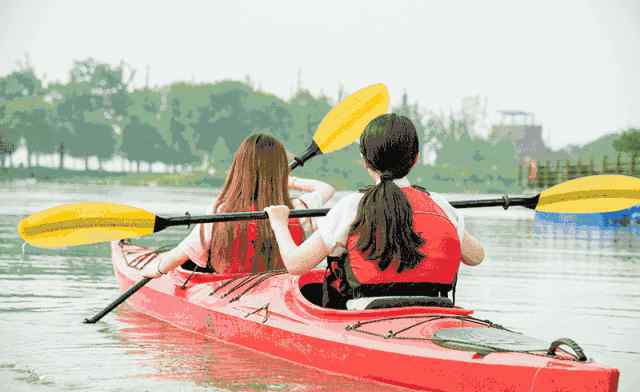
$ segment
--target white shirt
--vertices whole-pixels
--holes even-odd
[[[352,225],[356,218],[359,204],[363,196],[363,193],[353,193],[342,198],[329,212],[326,217],[316,221],[318,226],[318,231],[327,248],[332,250],[330,256],[339,256],[346,253],[346,245],[348,236]],[[438,194],[430,192],[430,197],[445,213],[449,219],[456,228],[459,240],[462,242],[464,235],[464,218],[445,198]],[[397,186],[402,188],[411,186],[407,178],[393,180]]]

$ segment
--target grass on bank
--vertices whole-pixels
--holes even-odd
[[[38,182],[43,182],[69,184],[125,185],[148,186],[182,186],[205,187],[219,187],[223,185],[224,178],[212,176],[204,172],[180,173],[148,173],[110,172],[94,170],[81,171],[64,169],[57,169],[42,167],[33,167],[31,168],[0,168],[0,182],[10,182],[18,180],[27,180],[32,179]]]
[[[46,183],[76,184],[117,185],[150,186],[200,187],[210,187],[219,188],[224,184],[224,177],[217,175],[211,175],[202,171],[197,171],[189,173],[155,173],[111,172],[92,170],[82,171],[41,167],[30,168],[0,168],[0,183],[27,180]],[[470,172],[461,173],[446,168],[420,167],[412,171],[409,177],[412,183],[424,187],[428,190],[436,192],[473,193],[517,193],[523,191],[515,179],[510,176],[503,177],[499,172],[481,173]],[[371,185],[371,180],[362,169],[352,170],[329,168],[314,169],[305,167],[294,174],[299,176],[315,178],[332,184],[339,191],[355,190]]]

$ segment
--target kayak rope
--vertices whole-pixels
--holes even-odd
[[[242,292],[231,299],[230,302],[234,302],[238,300],[247,293],[254,288],[266,280],[275,276],[281,275],[287,273],[284,271],[280,272],[272,272],[268,274],[264,274],[260,279],[258,279],[243,291]]]
[[[454,319],[469,322],[518,334],[520,333],[504,327],[489,320],[480,319],[470,316],[440,315],[432,316],[406,316],[390,317],[360,322],[361,321],[345,326],[346,330],[389,339],[432,341],[446,343],[455,343],[470,347],[477,347],[490,352],[484,353],[478,353],[485,355],[491,352],[498,353],[521,353],[546,357],[551,356],[557,359],[566,360],[571,359],[556,355],[559,348],[563,353],[573,357],[571,360],[582,362],[588,360],[582,349],[576,342],[568,338],[563,338],[552,342],[548,350],[540,350],[547,352],[541,353],[537,351],[525,350],[513,350],[501,348],[486,344],[452,339],[404,336],[398,336],[407,331],[424,324],[433,321],[445,319]],[[390,330],[385,334],[359,329],[363,326],[375,323],[401,319],[422,319],[417,322],[396,331]],[[558,347],[562,345],[569,346],[575,353],[570,353]]]
[[[390,331],[385,336],[389,338],[402,338],[396,335],[428,322],[443,319],[455,319],[463,321],[466,321],[490,327],[516,333],[516,332],[506,328],[501,325],[488,320],[479,319],[471,316],[441,315],[425,316],[427,315],[420,315],[418,316],[403,316],[389,317],[365,321],[359,321],[353,324],[347,325],[344,329],[364,333],[372,334],[378,336],[384,336],[377,333],[361,330],[359,328],[365,325],[386,321],[408,319],[419,319],[420,321],[402,329],[394,332]]]
[[[123,253],[123,257],[126,263],[129,267],[141,270],[159,254],[167,251],[173,248],[173,245],[165,245],[154,249],[148,250],[145,252],[139,254],[134,258],[130,260],[127,258],[127,254],[139,253],[134,250],[128,250]],[[121,245],[125,243],[121,241]]]
[[[269,307],[270,303],[266,303],[266,304],[248,313],[246,313],[244,317],[246,318],[252,315],[259,313],[259,312],[264,310],[265,313],[261,322],[264,324],[267,320],[268,322],[269,314]]]
[[[248,276],[242,276],[230,279],[213,290],[209,295],[213,295],[222,289],[239,280],[237,284],[228,289],[225,293],[221,295],[221,298],[226,298],[240,288],[250,283],[252,283],[239,294],[232,298],[229,302],[234,302],[240,299],[245,294],[266,280],[272,277],[286,273],[284,270],[276,270],[274,271],[270,271],[257,274],[252,274]]]
[[[211,296],[213,295],[221,289],[238,280],[244,278],[246,279],[248,277],[244,276],[240,276],[235,278],[230,279],[214,289],[212,291],[209,295]]]

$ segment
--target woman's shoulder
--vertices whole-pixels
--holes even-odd
[[[340,197],[338,201],[331,207],[331,211],[335,214],[337,213],[341,215],[352,210],[353,212],[357,211],[359,204],[364,194],[357,192],[348,192]]]
[[[349,205],[350,204],[359,203],[363,196],[363,193],[359,192],[358,192],[348,191],[350,192],[346,192],[346,194],[342,196],[336,204],[336,206],[339,204]]]

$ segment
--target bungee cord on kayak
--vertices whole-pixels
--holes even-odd
[[[520,345],[541,343],[541,341],[527,337],[518,332],[514,331],[492,321],[468,316],[444,315],[425,315],[421,316],[409,316],[389,317],[357,322],[345,326],[345,330],[380,337],[386,339],[417,340],[427,340],[451,349],[470,351],[478,349],[477,354],[486,355],[492,353],[521,353],[545,356],[551,356],[557,359],[583,362],[588,360],[583,350],[576,342],[569,338],[562,338],[551,342],[548,346],[535,349],[518,349],[513,347]],[[433,337],[417,336],[399,336],[405,333],[431,322],[447,319],[465,321],[489,327],[487,329],[451,328],[444,330],[454,337],[458,331],[473,330],[477,336],[480,332],[488,338],[489,342],[481,342],[476,335],[474,340],[455,339],[450,337],[443,337],[441,331],[436,332]],[[362,329],[369,325],[386,322],[392,320],[420,320],[396,330],[389,330],[384,333]],[[571,348],[575,353],[569,353],[563,350],[563,355],[557,355],[556,351],[562,344]],[[499,333],[486,334],[494,330],[503,331]],[[461,338],[465,335],[460,333]]]
[[[286,271],[271,271],[252,275],[231,288],[223,294],[222,293],[221,298],[225,298],[229,296],[244,285],[251,283],[244,291],[234,297],[230,299],[230,302],[234,302],[241,298],[242,296],[255,287],[266,280],[274,276],[281,275],[286,273]]]
[[[266,273],[262,274],[259,279],[257,279],[240,293],[235,296],[231,298],[229,302],[235,302],[242,298],[246,294],[253,289],[265,281],[271,278],[279,275],[283,275],[287,273],[286,271],[280,271],[278,272]]]

